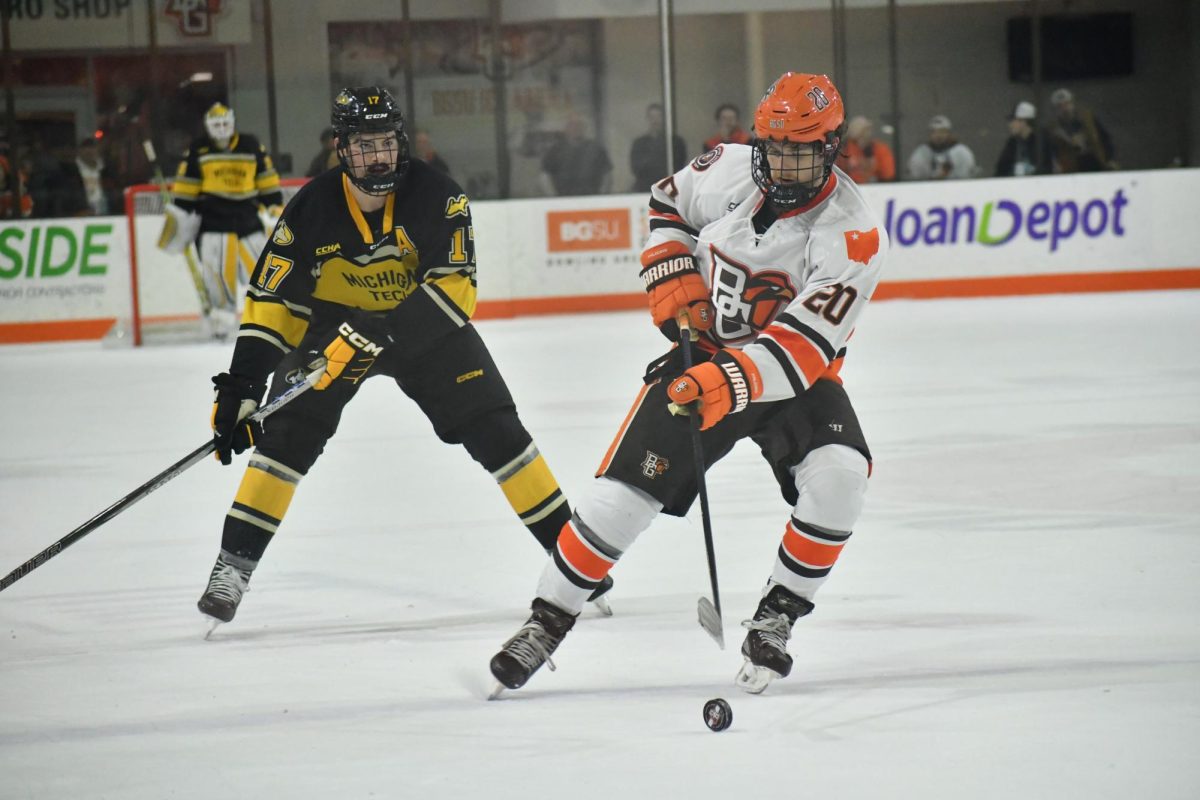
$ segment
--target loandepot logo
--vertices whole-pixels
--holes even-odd
[[[1005,199],[990,201],[979,207],[968,205],[948,207],[935,206],[922,210],[898,206],[895,199],[888,199],[885,214],[885,226],[893,242],[905,247],[920,245],[934,246],[978,243],[989,246],[1005,245],[1019,238],[1046,243],[1052,253],[1065,242],[1080,235],[1093,239],[1106,234],[1122,237],[1125,233],[1122,215],[1129,202],[1122,189],[1117,189],[1110,199],[1097,198],[1080,203],[1073,200],[1039,201],[1027,206]]]

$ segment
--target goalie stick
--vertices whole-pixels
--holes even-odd
[[[175,478],[216,450],[215,440],[210,440],[164,470],[15,569],[0,580],[0,592],[63,551],[67,547],[113,519],[134,504]],[[277,397],[250,415],[249,419],[260,422],[313,386],[325,371],[325,360],[322,356],[309,364],[309,372],[298,382],[294,384]]]
[[[702,596],[697,603],[699,625],[716,641],[720,649],[724,650],[723,622],[720,604],[714,547],[705,475],[705,464],[699,426],[700,422],[697,410],[693,409],[688,414],[696,476],[712,595],[712,602]],[[692,332],[686,313],[679,316],[678,323],[685,372],[693,366],[691,348]]]
[[[196,255],[194,242],[190,242],[183,248],[183,254],[195,289],[197,294],[203,316],[207,318],[211,315],[212,305]],[[171,196],[168,188],[152,142],[148,138],[142,142],[144,151],[154,172],[155,182],[158,188],[165,208],[171,201]]]

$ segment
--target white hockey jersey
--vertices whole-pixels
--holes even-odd
[[[821,193],[809,203],[780,215],[761,236],[752,221],[766,199],[751,176],[752,146],[727,143],[699,157],[688,166],[653,186],[650,204],[650,232],[644,252],[685,249],[694,255],[710,290],[717,317],[709,335],[719,347],[739,348],[752,359],[761,374],[763,390],[757,402],[775,401],[801,394],[820,377],[836,377],[845,354],[845,345],[877,285],[888,248],[887,232],[850,178],[836,168]]]

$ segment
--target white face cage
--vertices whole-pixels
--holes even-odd
[[[232,110],[222,106],[211,109],[205,116],[205,125],[208,135],[221,146],[225,146],[231,140],[235,133],[235,118]]]

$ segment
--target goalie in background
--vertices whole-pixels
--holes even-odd
[[[216,102],[205,114],[205,135],[194,140],[179,166],[172,188],[172,203],[168,204],[159,246],[168,253],[184,253],[194,242],[198,253],[205,291],[212,310],[208,318],[209,333],[220,340],[236,332],[240,318],[240,300],[266,240],[260,209],[277,218],[283,203],[280,180],[268,153],[253,135],[236,131],[234,110]]]

